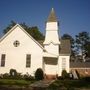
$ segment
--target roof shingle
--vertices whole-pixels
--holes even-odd
[[[62,40],[60,40],[61,42],[59,50],[60,55],[61,54],[70,54],[71,53],[71,49],[70,40],[66,39]]]

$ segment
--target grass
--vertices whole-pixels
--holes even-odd
[[[65,88],[69,90],[74,90],[76,88],[81,88],[79,89],[84,88],[89,88],[90,90],[90,81],[84,80],[83,79],[79,80],[72,80],[67,79],[63,80],[55,80],[48,88],[48,90],[58,90],[58,88]],[[31,80],[26,80],[20,79],[22,80],[8,79],[0,79],[0,85],[6,85],[10,86],[14,85],[21,86],[28,86],[32,83],[36,81],[35,80],[29,81]],[[60,89],[63,90],[65,89]]]
[[[57,90],[59,88],[66,88],[72,90],[75,88],[90,88],[90,82],[83,80],[56,80],[56,81],[52,83],[49,87],[51,90]]]
[[[22,85],[26,86],[27,84],[27,86],[31,84],[31,83],[35,81],[24,80],[20,80],[8,79],[0,79],[0,85],[15,85],[22,86]]]

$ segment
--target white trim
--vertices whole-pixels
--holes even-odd
[[[45,42],[42,44],[47,45],[48,45],[52,43],[54,45],[59,45],[60,43],[61,42],[55,43],[52,41],[48,41],[50,42]]]

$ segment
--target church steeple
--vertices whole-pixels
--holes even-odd
[[[57,22],[57,20],[54,9],[53,7],[49,15],[47,22]]]
[[[49,15],[48,19],[46,23],[46,31],[45,40],[43,44],[44,44],[45,49],[49,52],[56,54],[59,54],[59,49],[58,49],[60,44],[58,30],[58,23],[53,7]]]

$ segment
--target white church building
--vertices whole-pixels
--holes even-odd
[[[70,41],[68,40],[64,40],[60,39],[59,34],[59,28],[57,19],[55,14],[54,9],[52,9],[46,23],[46,29],[45,40],[43,41],[37,41],[29,34],[18,24],[17,24],[3,36],[0,40],[0,74],[9,73],[10,69],[16,69],[17,72],[24,74],[29,73],[30,75],[34,75],[34,74],[37,69],[38,68],[42,68],[42,69],[46,75],[56,75],[61,76],[62,70],[66,70],[68,73],[70,70],[70,51],[71,53],[70,46]]]

